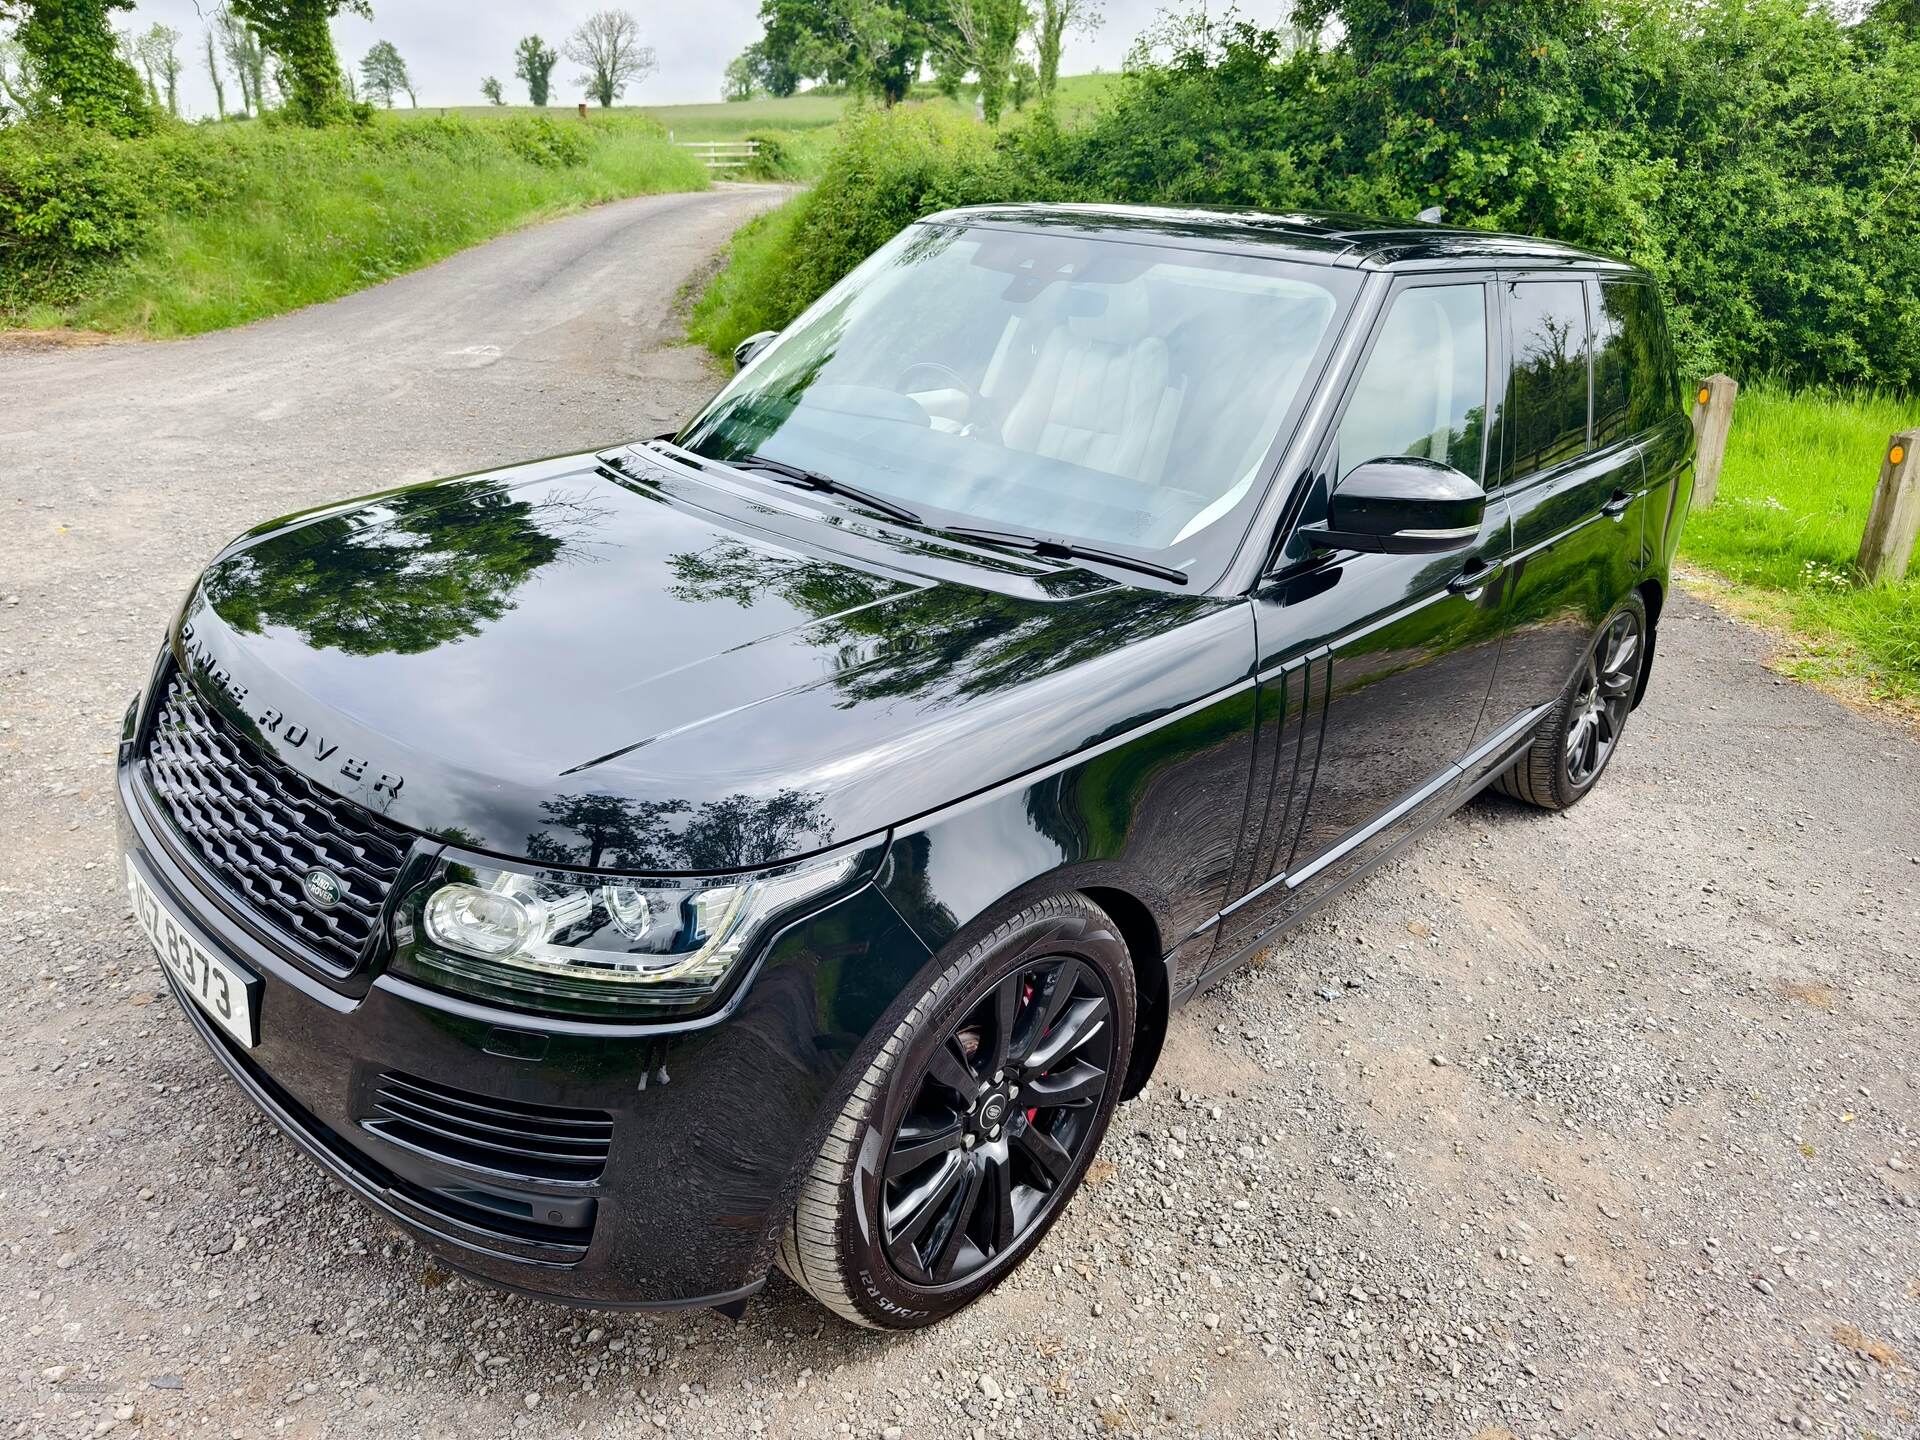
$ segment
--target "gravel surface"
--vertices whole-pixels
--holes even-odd
[[[198,341],[0,355],[0,974],[0,1434],[244,1436],[1407,1436],[1920,1436],[1920,1393],[1920,743],[1768,672],[1760,635],[1682,597],[1668,608],[1654,689],[1597,794],[1561,818],[1484,800],[1438,828],[1251,969],[1183,1012],[1150,1092],[1121,1110],[1092,1182],[1021,1275],[957,1321],[905,1339],[851,1331],[777,1277],[738,1326],[710,1314],[591,1315],[497,1294],[452,1276],[326,1181],[255,1114],[186,1029],[124,907],[114,850],[110,766],[117,721],[191,575],[233,531],[280,512],[396,482],[653,432],[685,414],[715,383],[700,354],[674,344],[673,298],[736,224],[776,195],[744,187],[630,202],[523,233],[340,303]]]

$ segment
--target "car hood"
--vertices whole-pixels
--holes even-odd
[[[432,835],[501,856],[645,871],[715,871],[772,863],[856,840],[1052,761],[1198,697],[1222,683],[1221,660],[1179,642],[1186,623],[1224,602],[1155,591],[866,522],[840,508],[640,450],[556,460],[395,491],[264,526],[221,553],[194,589],[173,638],[176,658],[206,700],[263,746],[321,786]]]

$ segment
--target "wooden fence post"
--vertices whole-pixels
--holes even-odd
[[[1699,510],[1710,507],[1715,499],[1738,390],[1738,383],[1724,374],[1717,373],[1706,380],[1698,390],[1692,412],[1696,441],[1695,480],[1692,507]]]
[[[586,119],[588,114],[588,103],[583,101],[578,103],[578,112],[579,118]]]
[[[1883,458],[1879,479],[1856,563],[1868,583],[1902,580],[1908,568],[1920,526],[1920,430],[1909,430],[1892,436]]]

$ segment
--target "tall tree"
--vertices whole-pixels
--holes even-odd
[[[340,68],[330,32],[330,20],[342,11],[370,20],[372,14],[369,0],[230,0],[233,13],[250,24],[280,63],[276,80],[283,88],[290,117],[305,125],[320,126],[348,117],[348,110]]]
[[[214,14],[214,26],[218,34],[221,49],[240,86],[242,111],[257,115],[264,107],[264,92],[266,57],[258,35],[224,4]]]
[[[542,108],[548,104],[551,74],[559,58],[557,52],[547,46],[538,34],[531,34],[523,38],[515,48],[515,75],[527,84],[530,104]]]
[[[224,81],[213,31],[209,29],[203,31],[204,51],[204,62],[215,94],[217,117],[224,120],[226,114],[224,96]]]
[[[610,107],[629,84],[637,83],[653,72],[657,65],[654,49],[641,44],[638,20],[629,11],[609,9],[595,13],[580,25],[567,40],[563,54],[586,70],[578,81],[602,107]]]
[[[112,11],[132,9],[133,0],[0,0],[0,20],[13,22],[23,68],[30,74],[38,103],[80,123],[124,134],[142,132],[152,124],[152,109],[137,73],[121,56],[109,18]]]
[[[505,104],[503,88],[500,80],[496,77],[490,75],[483,78],[480,88],[483,95],[492,105],[501,106]]]
[[[768,67],[802,78],[846,85],[891,105],[905,98],[929,53],[939,55],[953,44],[950,0],[762,0],[762,53]],[[773,93],[783,93],[778,86],[768,83]]]
[[[1019,41],[1030,20],[1024,0],[949,0],[953,32],[953,41],[978,79],[982,112],[989,125],[998,123],[1004,108]]]
[[[753,46],[749,47],[729,63],[723,75],[722,97],[726,102],[750,101],[755,91],[756,81],[754,69]]]
[[[170,115],[178,117],[178,82],[183,66],[178,54],[178,44],[183,37],[180,31],[156,22],[134,41],[134,50],[147,76],[151,98],[156,107],[163,101]]]
[[[1033,19],[1038,94],[1042,100],[1049,99],[1056,89],[1064,37],[1069,31],[1088,32],[1098,27],[1102,20],[1099,0],[1041,0]]]
[[[360,73],[369,98],[392,108],[397,94],[403,91],[412,94],[412,89],[405,61],[391,41],[379,40],[372,45],[361,62]]]

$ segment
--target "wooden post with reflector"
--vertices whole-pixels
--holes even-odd
[[[1879,478],[1857,560],[1858,567],[1866,583],[1898,582],[1905,576],[1920,529],[1920,430],[1911,430],[1893,435],[1884,454]]]
[[[1692,418],[1696,439],[1695,478],[1692,507],[1700,510],[1710,506],[1715,500],[1739,386],[1730,376],[1717,373],[1699,385],[1694,398]]]

